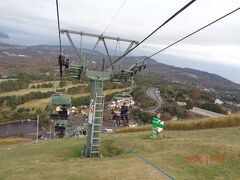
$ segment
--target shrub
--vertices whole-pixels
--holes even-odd
[[[206,110],[212,111],[218,113],[222,113],[221,107],[217,104],[211,103],[205,103],[201,105],[201,109],[202,108]]]
[[[126,151],[123,147],[118,144],[120,143],[114,142],[116,141],[109,139],[111,140],[108,140],[102,141],[101,146],[101,151],[103,155],[103,156],[108,157],[117,156],[122,154],[126,152]]]
[[[59,83],[59,87],[63,87],[67,85],[67,81],[60,81]]]
[[[90,86],[89,85],[87,86],[79,86],[68,88],[67,93],[70,94],[77,94],[90,92]]]
[[[149,123],[151,123],[152,115],[144,111],[142,111],[139,109],[133,109],[133,113],[134,119],[142,121],[144,124]]]
[[[52,88],[53,86],[53,84],[49,82],[50,83],[45,83],[41,84],[41,88]]]
[[[24,113],[22,112],[26,111],[24,107],[22,107],[18,109],[17,110],[18,113]]]
[[[172,116],[168,113],[163,113],[162,115],[161,113],[161,118],[160,119],[164,121],[167,121],[172,119]]]
[[[90,101],[90,96],[81,96],[83,97],[71,98],[72,104],[74,106],[89,105]]]

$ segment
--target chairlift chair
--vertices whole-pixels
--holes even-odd
[[[46,110],[49,111],[49,119],[54,121],[54,127],[56,135],[59,138],[63,138],[65,134],[65,132],[67,125],[67,121],[70,115],[70,111],[69,111],[71,107],[71,100],[70,96],[67,95],[62,93],[56,93],[51,96],[51,97],[48,105]]]

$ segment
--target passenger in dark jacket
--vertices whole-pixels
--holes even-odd
[[[125,123],[127,126],[129,122],[129,117],[128,119],[129,113],[129,109],[125,102],[124,102],[122,107],[121,108],[121,115],[122,119]]]

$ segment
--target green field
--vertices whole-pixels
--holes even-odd
[[[14,140],[0,139],[0,179],[83,179],[89,179],[93,180],[104,179],[134,179],[170,179],[161,174],[149,165],[145,163],[127,150],[123,148],[123,144],[129,147],[177,179],[224,179],[229,180],[240,179],[240,130],[238,126],[234,128],[225,128],[201,130],[177,131],[165,131],[163,139],[150,139],[150,131],[128,133],[112,134],[112,136],[118,139],[118,143],[114,142],[108,134],[102,135],[102,149],[103,159],[95,158],[90,159],[88,158],[80,157],[80,150],[85,142],[85,138],[79,139],[75,138],[41,142],[37,144],[30,142],[20,142],[19,138],[14,145]]]
[[[0,97],[7,96],[16,96],[14,95],[18,96],[27,94],[31,92],[39,92],[37,91],[44,92],[53,91],[57,88],[61,88],[58,86],[54,86],[56,87],[48,88],[35,88],[21,89],[16,91],[2,92],[0,93]],[[79,86],[79,84],[73,85],[75,84],[69,84],[64,87],[63,88],[63,89],[67,89],[73,87]],[[35,83],[35,85],[38,84],[44,84],[42,83]],[[51,82],[50,80],[49,82]]]
[[[36,109],[40,109],[44,110],[46,106],[49,102],[49,99],[51,98],[45,98],[43,99],[38,99],[26,102],[27,103],[22,104],[17,106],[17,108],[30,108],[30,109],[34,107]],[[124,88],[122,89],[105,90],[104,93],[107,94],[108,94],[121,91],[128,90],[130,89],[128,88]],[[89,93],[83,93],[81,94],[75,94],[69,96],[76,98],[77,97],[87,96],[91,94]]]

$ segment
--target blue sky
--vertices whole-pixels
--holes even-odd
[[[240,84],[240,53],[240,11],[210,27],[160,54],[153,58],[164,63],[182,67],[186,67],[198,69],[218,74]],[[10,36],[9,40],[0,39],[0,41],[29,45],[42,44],[58,44],[56,13],[55,0],[5,0],[0,2],[0,32],[6,32]],[[141,46],[133,51],[131,55],[149,55],[159,49],[169,44],[236,8],[240,7],[240,0],[198,0],[163,28],[155,34]],[[185,0],[127,0],[119,14],[105,33],[107,35],[118,36],[133,39],[140,41],[148,34],[189,1]],[[61,24],[62,28],[89,32],[101,34],[124,0],[59,0]],[[65,38],[63,43],[68,44]],[[85,38],[85,42],[91,41]]]

